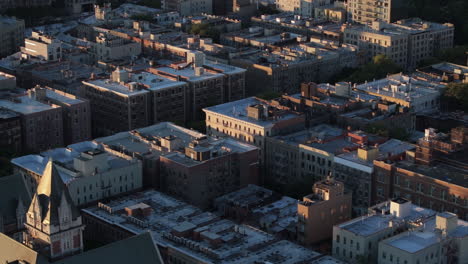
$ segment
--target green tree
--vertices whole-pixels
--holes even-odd
[[[449,109],[446,110],[462,110],[468,113],[468,84],[464,83],[451,83],[447,85],[447,86],[442,97],[442,104]]]
[[[418,17],[424,20],[443,23],[449,22],[454,24],[455,30],[455,42],[460,45],[464,44],[468,44],[468,1],[464,0],[408,0],[408,13],[409,17]]]
[[[349,81],[355,83],[361,83],[365,81],[370,81],[374,79],[379,79],[383,78],[387,76],[387,74],[392,74],[397,73],[402,71],[401,67],[397,65],[390,59],[382,54],[380,54],[375,56],[371,62],[357,69],[349,75],[341,80],[345,81]],[[346,71],[350,71],[347,68]]]
[[[202,23],[200,24],[193,24],[190,28],[189,33],[191,34],[198,35],[201,37],[207,37],[211,38],[215,43],[219,42],[220,38],[220,34],[221,32],[217,29],[213,27],[206,23]]]

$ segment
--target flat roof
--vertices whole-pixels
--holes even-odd
[[[181,76],[186,78],[190,81],[196,81],[207,80],[224,76],[223,74],[219,73],[215,73],[209,72],[205,70],[204,71],[200,76],[195,73],[195,69],[190,66],[188,66],[188,67],[180,69],[176,69],[168,67],[161,67],[155,68],[159,71],[167,73],[172,75]],[[186,66],[186,63],[184,63],[179,65],[183,66],[182,67]]]
[[[220,205],[226,203],[231,203],[238,204],[244,206],[249,206],[255,204],[261,204],[264,200],[269,198],[273,196],[273,191],[257,185],[249,184],[248,186],[241,189],[237,191],[232,192],[216,198],[214,203]]]
[[[206,60],[205,64],[203,65],[210,67],[215,68],[213,69],[218,69],[223,71],[223,73],[232,74],[242,73],[247,71],[247,70],[242,68],[233,66],[231,65],[220,63],[214,61]]]
[[[372,214],[359,217],[338,225],[337,226],[342,229],[353,233],[360,236],[369,236],[389,228],[393,228],[391,222],[393,222],[393,226],[398,223],[402,224],[404,220],[405,221],[417,221],[421,219],[424,221],[431,217],[435,216],[436,213],[432,210],[414,205],[412,203],[410,213],[408,216],[401,218],[394,216],[391,214]],[[385,204],[382,209],[386,209],[389,210],[389,203],[383,203]]]
[[[436,179],[468,188],[468,171],[463,169],[459,167],[455,167],[445,163],[441,162],[437,162],[433,165],[429,166],[421,164],[417,164],[407,161],[399,161],[395,163],[396,167],[400,168],[430,177]]]
[[[221,219],[216,215],[208,212],[203,212],[198,208],[154,190],[148,190],[109,201],[99,206],[93,206],[82,210],[86,213],[112,225],[122,228],[136,234],[150,231],[155,243],[161,246],[172,248],[205,263],[252,263],[256,261],[268,261],[272,263],[282,263],[291,264],[316,258],[322,255],[288,241],[276,241],[273,236],[247,225],[238,225],[229,220]],[[152,207],[152,211],[148,216],[135,218],[134,222],[130,221],[123,210],[124,208],[139,203],[144,203]],[[192,236],[179,237],[171,231],[186,230],[188,228],[200,233],[201,239],[196,241]],[[209,242],[214,239],[223,241],[215,247]]]
[[[56,100],[63,103],[70,105],[71,105],[83,103],[86,102],[77,98],[73,95],[69,95],[59,91],[54,91],[46,88],[46,96],[51,99]]]
[[[420,80],[410,76],[399,74],[394,74],[386,78],[362,84],[356,86],[357,90],[367,93],[372,93],[376,96],[383,96],[392,97],[403,100],[408,101],[429,96],[433,96],[438,95],[445,86],[438,83]]]
[[[7,119],[16,117],[20,117],[18,116],[20,115],[15,112],[11,110],[3,108],[0,108],[0,119]]]
[[[286,111],[283,115],[275,116],[275,119],[262,120],[258,120],[251,118],[247,116],[247,107],[249,106],[262,104],[262,105],[266,106],[266,104],[254,97],[249,97],[247,98],[214,106],[205,108],[202,110],[215,113],[244,121],[264,128],[275,125],[274,124],[282,121],[296,118],[300,116],[299,114],[290,111]]]
[[[83,81],[83,84],[88,85],[97,89],[103,90],[115,93],[122,96],[128,96],[139,95],[147,93],[150,93],[146,90],[142,89],[138,89],[132,90],[128,87],[119,83],[113,82],[108,79],[94,79],[96,80],[91,80]]]
[[[394,155],[398,155],[403,153],[408,150],[415,149],[415,145],[402,141],[395,139],[390,139],[378,146],[379,153],[376,159],[382,159],[386,158],[389,154],[393,156]],[[373,161],[366,161],[359,158],[357,154],[357,150],[355,151],[349,152],[338,155],[335,159],[335,162],[342,163],[340,159],[344,159],[351,162],[360,164],[369,167],[373,167]],[[354,167],[357,168],[359,167]]]
[[[80,172],[73,167],[73,162],[75,158],[79,158],[80,154],[87,151],[99,149],[101,146],[89,141],[79,143],[70,145],[66,148],[58,148],[46,151],[39,154],[22,156],[11,160],[11,163],[21,168],[32,172],[36,174],[42,175],[50,157],[58,165],[57,167],[59,174],[64,182],[65,184],[77,179],[76,174]],[[107,153],[107,161],[111,169],[118,169],[128,166],[132,162],[125,159]]]
[[[134,153],[141,155],[148,155],[161,156],[186,166],[192,166],[204,163],[199,161],[194,160],[189,157],[185,156],[185,147],[188,147],[190,143],[197,139],[205,138],[203,145],[206,151],[216,152],[220,156],[227,153],[237,153],[251,151],[257,149],[255,146],[249,145],[229,138],[219,139],[212,138],[196,131],[181,127],[169,122],[162,122],[158,124],[128,132],[121,132],[111,136],[95,139],[95,141],[122,151]],[[178,145],[178,149],[174,149],[170,151],[164,148],[157,148],[153,146],[154,142],[168,137],[182,141]],[[196,147],[202,147],[201,145]]]
[[[420,232],[407,232],[402,236],[398,237],[398,238],[388,242],[388,244],[401,250],[409,252],[414,253],[423,249],[431,246],[439,242],[439,237],[435,233],[431,232],[426,232],[422,231]]]
[[[410,253],[414,253],[424,249],[432,246],[432,245],[440,243],[443,238],[441,232],[436,229],[436,219],[435,217],[424,223],[423,227],[418,230],[412,231],[408,231],[382,241],[381,243],[385,245],[391,246]],[[447,238],[462,238],[468,236],[468,222],[461,220],[457,220],[457,225],[454,230],[453,230],[447,234]],[[439,215],[447,213],[445,212],[437,214]],[[451,213],[450,216],[454,216]]]
[[[30,114],[34,113],[41,112],[53,109],[60,107],[56,105],[50,105],[42,103],[41,103],[31,98],[27,95],[21,95],[23,96],[18,96],[14,97],[15,102],[11,100],[0,100],[0,107],[6,108],[19,113],[24,114]]]

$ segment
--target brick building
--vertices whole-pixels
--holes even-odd
[[[313,193],[304,197],[297,205],[298,222],[297,229],[299,242],[306,245],[310,245],[330,238],[332,235],[334,225],[339,224],[351,218],[351,206],[352,194],[345,190],[344,183],[331,179],[327,179],[315,183],[313,187]]]
[[[373,179],[373,201],[378,202],[393,197],[399,196],[411,199],[414,203],[440,212],[447,211],[458,214],[461,219],[468,219],[468,213],[467,205],[468,201],[468,186],[466,180],[466,174],[468,176],[466,156],[467,150],[466,146],[467,132],[466,128],[456,128],[452,130],[451,135],[437,134],[432,130],[426,130],[426,136],[419,140],[416,151],[407,153],[405,160],[390,161],[386,160],[373,162],[375,171]]]

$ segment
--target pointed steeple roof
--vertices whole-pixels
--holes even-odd
[[[58,209],[61,205],[62,199],[65,199],[72,213],[72,219],[79,217],[79,211],[75,206],[68,191],[68,189],[61,178],[58,171],[53,162],[50,158],[45,168],[41,179],[28,211],[32,212],[36,210],[40,210],[37,215],[41,217],[41,222],[46,222],[50,225],[59,225],[59,214]]]

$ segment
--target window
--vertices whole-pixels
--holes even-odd
[[[336,242],[339,243],[340,243],[340,237],[338,234],[336,237]]]

